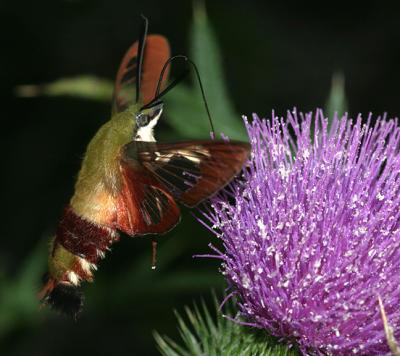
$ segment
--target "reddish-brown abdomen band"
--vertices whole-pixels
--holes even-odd
[[[71,206],[67,206],[65,210],[62,218],[58,226],[56,234],[56,243],[60,243],[62,246],[73,254],[83,258],[91,263],[96,263],[101,256],[110,246],[114,242],[119,239],[116,231],[107,227],[102,227],[80,217],[74,212]]]

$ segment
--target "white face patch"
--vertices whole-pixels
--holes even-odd
[[[138,130],[136,135],[135,140],[142,141],[156,142],[155,141],[153,130],[157,123],[160,115],[158,115],[158,117],[151,120],[149,124],[147,126],[141,127]]]
[[[154,107],[139,113],[136,116],[136,121],[138,126],[139,126],[136,133],[135,140],[140,141],[155,142],[154,134],[153,132],[154,128],[157,124],[160,117],[162,113],[163,104],[162,103]]]

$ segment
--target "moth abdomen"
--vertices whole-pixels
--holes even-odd
[[[54,309],[76,318],[83,306],[83,294],[78,288],[82,281],[92,281],[93,277],[92,273],[97,267],[99,260],[105,256],[105,252],[110,249],[110,246],[119,239],[118,232],[113,228],[95,223],[78,215],[74,210],[72,205],[68,205],[65,210],[56,231],[56,235],[52,243],[51,252],[49,258],[49,269],[43,289],[39,294],[40,299]]]
[[[68,251],[92,264],[96,264],[100,258],[102,258],[111,245],[119,239],[119,236],[116,230],[106,226],[101,226],[86,219],[76,214],[71,206],[68,206],[65,210],[57,229],[55,243],[61,244]]]
[[[50,306],[53,309],[76,319],[82,310],[84,303],[84,294],[78,287],[65,284],[61,283],[56,285],[54,289],[45,297],[44,302]]]

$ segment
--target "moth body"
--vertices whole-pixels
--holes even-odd
[[[118,213],[118,199],[121,188],[121,173],[119,167],[119,159],[121,147],[131,141],[135,134],[135,123],[132,113],[135,108],[133,107],[125,112],[118,114],[102,126],[88,145],[77,180],[74,193],[60,220],[55,236],[51,243],[49,259],[49,281],[45,290],[46,294],[59,283],[76,287],[83,281],[92,281],[93,277],[92,272],[96,269],[99,259],[103,258],[113,242],[119,240],[119,234],[115,225]]]
[[[63,213],[51,243],[48,264],[48,275],[43,288],[39,294],[40,299],[56,309],[76,317],[83,305],[83,294],[76,288],[84,281],[93,281],[93,273],[99,262],[110,248],[119,238],[119,231],[133,237],[151,234],[164,234],[173,228],[180,220],[180,212],[177,201],[191,208],[206,199],[223,187],[239,172],[249,156],[250,147],[247,143],[203,140],[160,144],[155,141],[153,131],[163,111],[163,104],[160,98],[173,87],[172,83],[164,89],[168,72],[167,67],[171,59],[168,42],[164,37],[157,35],[147,35],[147,20],[143,37],[129,48],[122,61],[116,77],[112,117],[98,131],[88,145],[75,186],[74,194]],[[156,255],[153,248],[153,263]]]

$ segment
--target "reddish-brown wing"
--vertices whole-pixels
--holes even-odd
[[[135,160],[123,157],[120,163],[122,182],[121,192],[118,198],[116,228],[132,236],[153,233],[165,233],[175,226],[179,222],[180,216],[180,211],[173,198],[166,188]]]
[[[234,176],[238,174],[249,157],[250,145],[242,142],[208,141],[195,141],[167,144],[152,142],[133,141],[125,146],[123,153],[125,159],[134,161],[140,166],[144,167],[147,174],[158,182],[177,200],[187,206],[192,207],[214,194],[228,183]]]
[[[143,105],[151,101],[154,97],[161,71],[163,66],[170,56],[170,48],[166,38],[159,35],[148,35],[145,40],[141,78],[140,101]],[[138,40],[130,47],[123,58],[116,76],[113,104],[113,113],[124,111],[136,98],[136,70],[138,58]],[[168,68],[162,84],[163,86],[166,82],[168,77]]]

